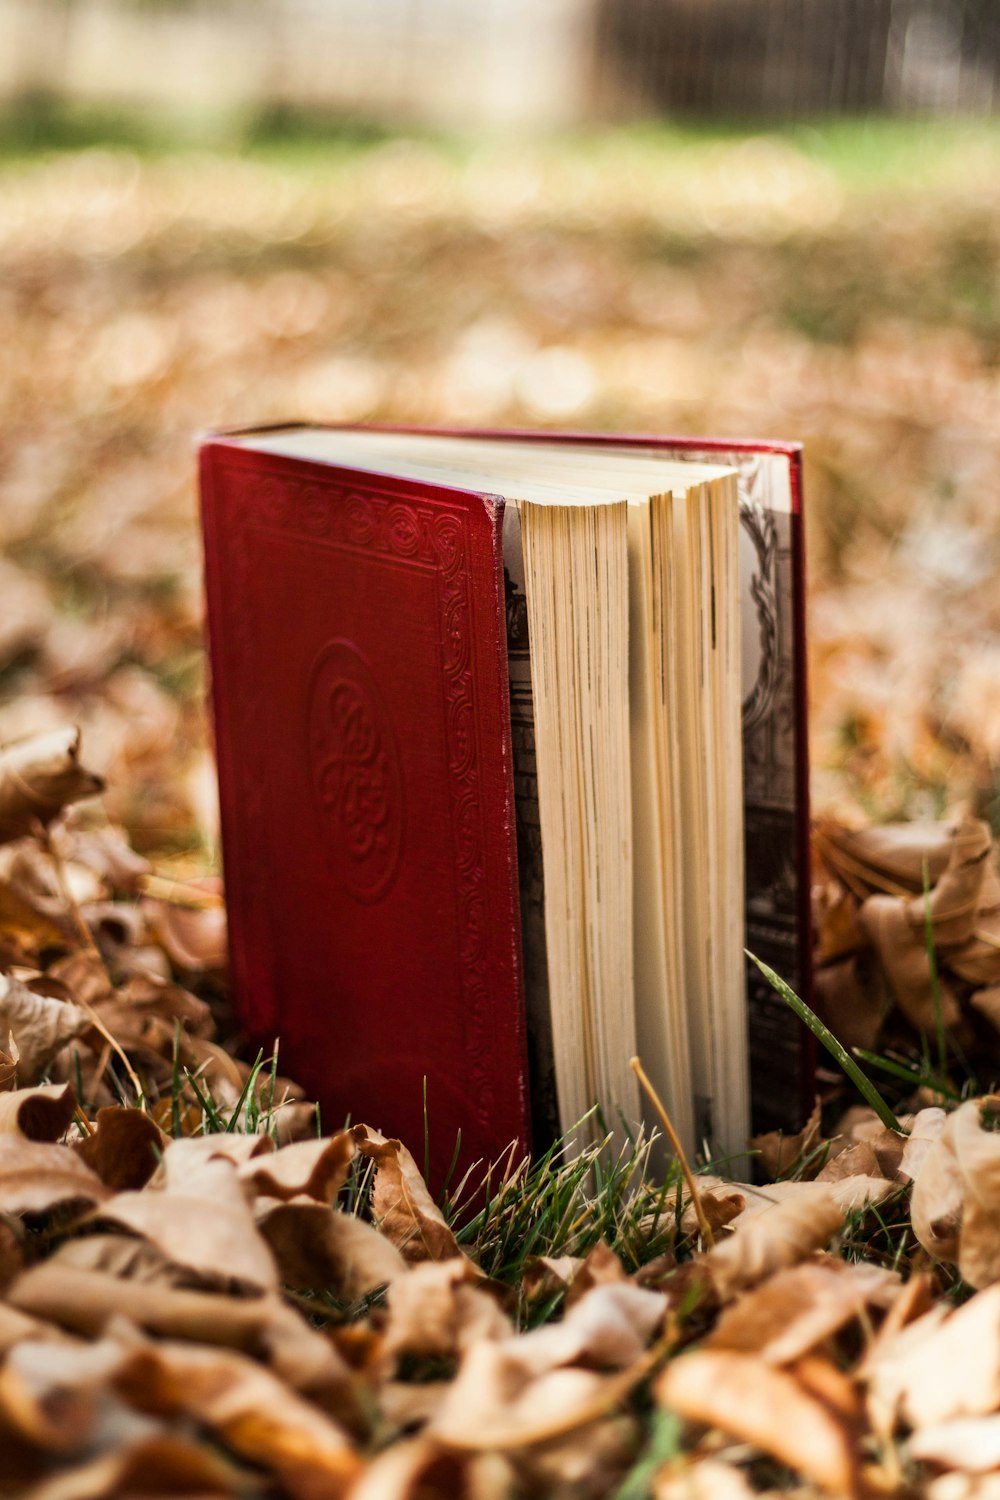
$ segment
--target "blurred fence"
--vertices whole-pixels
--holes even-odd
[[[885,110],[909,112],[988,112],[1000,104],[1000,6],[993,0],[801,0],[602,0],[596,39],[597,91],[606,109],[778,116]]]
[[[786,117],[843,111],[986,112],[1000,104],[1000,0],[0,0],[0,100],[45,97],[220,114],[278,106],[336,112],[390,122],[417,120],[448,124],[564,124],[662,113]]]

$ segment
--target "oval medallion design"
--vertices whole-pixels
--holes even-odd
[[[373,902],[385,894],[398,869],[403,829],[403,792],[398,751],[389,717],[368,661],[348,641],[336,640],[323,649],[313,666],[308,701],[309,764],[314,797],[326,834],[328,864],[342,886],[360,901]]]

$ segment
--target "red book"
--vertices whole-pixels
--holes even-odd
[[[234,997],[245,1033],[266,1048],[280,1038],[280,1065],[321,1102],[325,1129],[359,1117],[407,1142],[419,1157],[428,1130],[433,1181],[440,1186],[461,1136],[459,1167],[523,1149],[555,1127],[543,1038],[526,1020],[525,969],[534,963],[526,931],[542,897],[529,889],[538,846],[533,724],[519,709],[527,657],[523,610],[509,553],[514,467],[538,459],[537,501],[556,483],[559,454],[580,475],[593,457],[707,464],[737,470],[744,631],[741,650],[743,795],[746,845],[746,944],[801,990],[808,979],[808,881],[800,452],[791,444],[514,433],[436,434],[401,449],[402,428],[379,437],[334,429],[276,428],[214,437],[201,448],[201,484],[210,654]],[[748,976],[754,1125],[797,1125],[811,1086],[811,1064],[802,1031],[752,970]],[[474,438],[482,456],[496,453],[497,478],[472,486],[463,475]]]

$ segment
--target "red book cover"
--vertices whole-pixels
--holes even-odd
[[[349,1114],[406,1141],[419,1157],[424,1134],[424,1078],[433,1180],[441,1184],[461,1131],[463,1163],[492,1159],[511,1142],[528,1147],[528,1104],[507,686],[501,541],[502,500],[252,452],[218,439],[202,448],[201,473],[207,600],[233,985],[244,1030],[265,1048],[280,1036],[280,1066],[322,1104],[324,1129],[337,1128]]]
[[[459,1168],[530,1145],[531,1108],[524,1007],[509,686],[500,497],[259,451],[246,433],[213,438],[202,448],[201,477],[210,655],[234,996],[245,1032],[267,1050],[280,1037],[280,1066],[320,1101],[327,1130],[351,1115],[405,1140],[419,1156],[425,1128],[424,1079],[432,1184],[441,1186],[461,1132]],[[767,442],[481,431],[468,436],[619,444],[735,466],[739,477],[744,564],[744,732],[748,946],[806,994],[809,986],[808,838],[801,459],[798,445]],[[812,1041],[751,967],[748,978],[754,1128],[795,1128],[808,1111],[813,1089]]]

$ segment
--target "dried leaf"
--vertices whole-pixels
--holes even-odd
[[[92,1339],[109,1332],[118,1318],[127,1318],[132,1324],[159,1337],[170,1337],[239,1350],[267,1360],[279,1375],[297,1389],[349,1385],[349,1373],[330,1343],[276,1296],[241,1298],[169,1286],[160,1281],[140,1280],[74,1264],[76,1257],[68,1245],[67,1251],[21,1274],[9,1290],[10,1305],[33,1318],[44,1319]],[[119,1254],[113,1258],[125,1273],[129,1265]],[[101,1255],[91,1253],[90,1260],[98,1265]]]
[[[198,1272],[211,1285],[241,1284],[259,1290],[277,1290],[278,1278],[273,1257],[258,1231],[232,1163],[218,1157],[200,1163],[197,1173],[192,1172],[176,1188],[168,1181],[167,1191],[120,1192],[103,1205],[98,1215],[101,1223],[119,1226],[148,1239],[172,1262]]]
[[[36,1083],[58,1051],[68,1042],[77,1037],[91,1025],[87,1014],[76,1004],[33,993],[23,982],[0,975],[0,1047],[6,1052],[12,1051],[11,1038],[17,1054],[18,1079],[23,1086]]]
[[[0,1212],[12,1214],[47,1214],[58,1208],[67,1211],[71,1209],[86,1210],[108,1198],[108,1190],[70,1148],[61,1145],[27,1141],[16,1135],[0,1134]]]
[[[557,1292],[565,1292],[575,1278],[584,1261],[580,1256],[565,1255],[556,1257],[542,1256],[532,1258],[527,1262],[521,1284],[524,1295],[530,1300],[550,1296]]]
[[[142,908],[150,925],[173,963],[180,969],[195,974],[224,968],[227,960],[227,927],[225,906],[221,903],[199,910],[192,909],[186,905],[148,898],[143,898]]]
[[[483,1281],[481,1275],[465,1257],[447,1261],[423,1263],[390,1283],[387,1297],[389,1316],[385,1331],[385,1352],[397,1359],[405,1355],[446,1358],[455,1358],[480,1339],[496,1340],[511,1335],[512,1326],[493,1298],[476,1286]]]
[[[409,1151],[397,1139],[388,1139],[367,1126],[357,1126],[352,1132],[358,1151],[376,1163],[376,1170],[372,1196],[372,1213],[380,1229],[410,1262],[449,1259],[462,1254],[454,1235],[433,1200]]]
[[[623,1283],[628,1279],[619,1258],[605,1241],[599,1240],[589,1251],[570,1279],[565,1304],[566,1312],[595,1286]]]
[[[19,1136],[32,1141],[56,1141],[64,1134],[73,1119],[77,1105],[75,1092],[69,1084],[46,1084],[34,1087],[0,1093],[0,1133]]]
[[[359,1476],[362,1466],[345,1434],[331,1419],[247,1357],[233,1352],[167,1342],[136,1349],[127,1367],[116,1375],[116,1389],[146,1410],[167,1415],[185,1413],[211,1429],[234,1453],[274,1474],[288,1491],[304,1500],[337,1500]]]
[[[914,925],[910,904],[894,897],[874,896],[861,907],[860,920],[877,954],[899,1008],[911,1024],[926,1035],[934,1035],[939,1021],[946,1029],[954,1029],[960,1021],[960,1009],[953,989],[943,978],[934,983],[923,924]]]
[[[323,1203],[332,1203],[343,1185],[351,1162],[356,1154],[355,1138],[350,1131],[343,1131],[332,1137],[300,1142],[284,1146],[272,1154],[254,1157],[239,1168],[241,1182],[251,1185],[255,1192],[272,1198],[287,1199],[304,1195]]]
[[[561,1322],[547,1324],[524,1335],[518,1340],[521,1356],[529,1368],[539,1372],[563,1365],[586,1363],[592,1367],[621,1369],[637,1361],[662,1323],[667,1311],[667,1299],[662,1293],[639,1287],[630,1282],[610,1283],[596,1285],[570,1306]]]
[[[751,1138],[750,1146],[758,1155],[761,1165],[770,1178],[775,1179],[784,1176],[804,1158],[815,1154],[812,1176],[822,1163],[823,1157],[816,1149],[820,1142],[820,1103],[817,1098],[807,1123],[799,1133],[790,1134],[774,1131]]]
[[[311,1198],[295,1198],[285,1201],[260,1197],[255,1206],[257,1226],[275,1257],[283,1283],[299,1290],[328,1291],[344,1302],[352,1303],[406,1274],[407,1264],[393,1244],[370,1225],[351,1214],[340,1212]]]
[[[1000,1413],[987,1416],[961,1418],[922,1429],[913,1435],[908,1445],[909,1452],[912,1458],[974,1473],[981,1473],[1000,1469]]]
[[[919,1176],[932,1145],[939,1139],[947,1118],[945,1111],[938,1107],[929,1107],[919,1111],[912,1121],[901,1159],[899,1175],[914,1180]]]
[[[714,1427],[763,1450],[834,1495],[854,1494],[857,1488],[857,1458],[855,1440],[848,1424],[805,1390],[790,1372],[778,1369],[753,1355],[739,1352],[707,1350],[673,1359],[657,1383],[656,1394],[661,1403],[688,1420]]]
[[[83,767],[79,760],[80,730],[74,727],[67,727],[14,742],[0,748],[0,844],[29,835],[37,824],[48,825],[67,805],[101,793],[105,786],[104,781]]]
[[[241,1474],[203,1444],[179,1434],[163,1434],[142,1436],[36,1485],[32,1491],[32,1500],[105,1500],[109,1496],[173,1495],[178,1496],[238,1496],[246,1493],[250,1476]]]
[[[351,1492],[351,1500],[452,1500],[459,1495],[464,1500],[507,1500],[513,1492],[513,1476],[509,1467],[499,1455],[458,1453],[451,1452],[442,1444],[423,1436],[394,1444],[377,1456]]]
[[[1000,1408],[1000,1286],[994,1285],[950,1313],[940,1302],[873,1353],[864,1368],[874,1409],[882,1414],[881,1425],[887,1426],[898,1410],[915,1428],[934,1426],[960,1417],[990,1414]]]
[[[871,1307],[885,1308],[891,1305],[901,1289],[898,1276],[876,1265],[850,1264],[828,1257],[777,1272],[757,1287],[743,1295],[723,1312],[705,1347],[753,1352],[772,1364],[789,1364],[807,1354]]]
[[[778,1270],[795,1264],[825,1246],[842,1225],[845,1214],[831,1187],[818,1184],[776,1184],[780,1188],[798,1188],[800,1192],[752,1211],[748,1210],[728,1239],[720,1242],[699,1260],[718,1294],[724,1300],[764,1279]]]
[[[911,1218],[915,1234],[925,1250],[941,1259],[957,1262],[963,1278],[971,1285],[981,1289],[1000,1278],[1000,1132],[983,1128],[984,1116],[991,1117],[1000,1100],[980,1099],[968,1101],[947,1117],[936,1140],[930,1144],[917,1173],[911,1197]]]
[[[523,1353],[524,1338],[495,1342],[484,1339],[472,1345],[428,1428],[428,1434],[460,1450],[509,1450],[548,1441],[581,1423],[593,1421],[603,1414],[602,1397],[614,1387],[611,1378],[578,1368],[556,1368],[537,1375]]]
[[[935,884],[949,863],[957,839],[962,837],[963,824],[931,821],[873,825],[859,829],[851,829],[832,820],[818,820],[815,831],[816,845],[825,863],[848,887],[863,897],[877,892],[922,891],[924,866]]]
[[[695,1461],[680,1460],[672,1462],[659,1471],[654,1481],[652,1493],[655,1500],[756,1500],[759,1492],[753,1488],[742,1470],[720,1460],[712,1458],[703,1458]]]
[[[74,1148],[83,1161],[94,1170],[106,1186],[116,1192],[140,1189],[149,1181],[159,1164],[167,1139],[148,1114],[138,1108],[105,1107],[98,1111],[95,1131],[76,1143]]]
[[[854,1048],[871,1049],[876,1046],[886,1019],[894,1004],[882,970],[871,953],[863,953],[817,968],[814,977],[814,1008],[843,1046],[849,1050]]]

